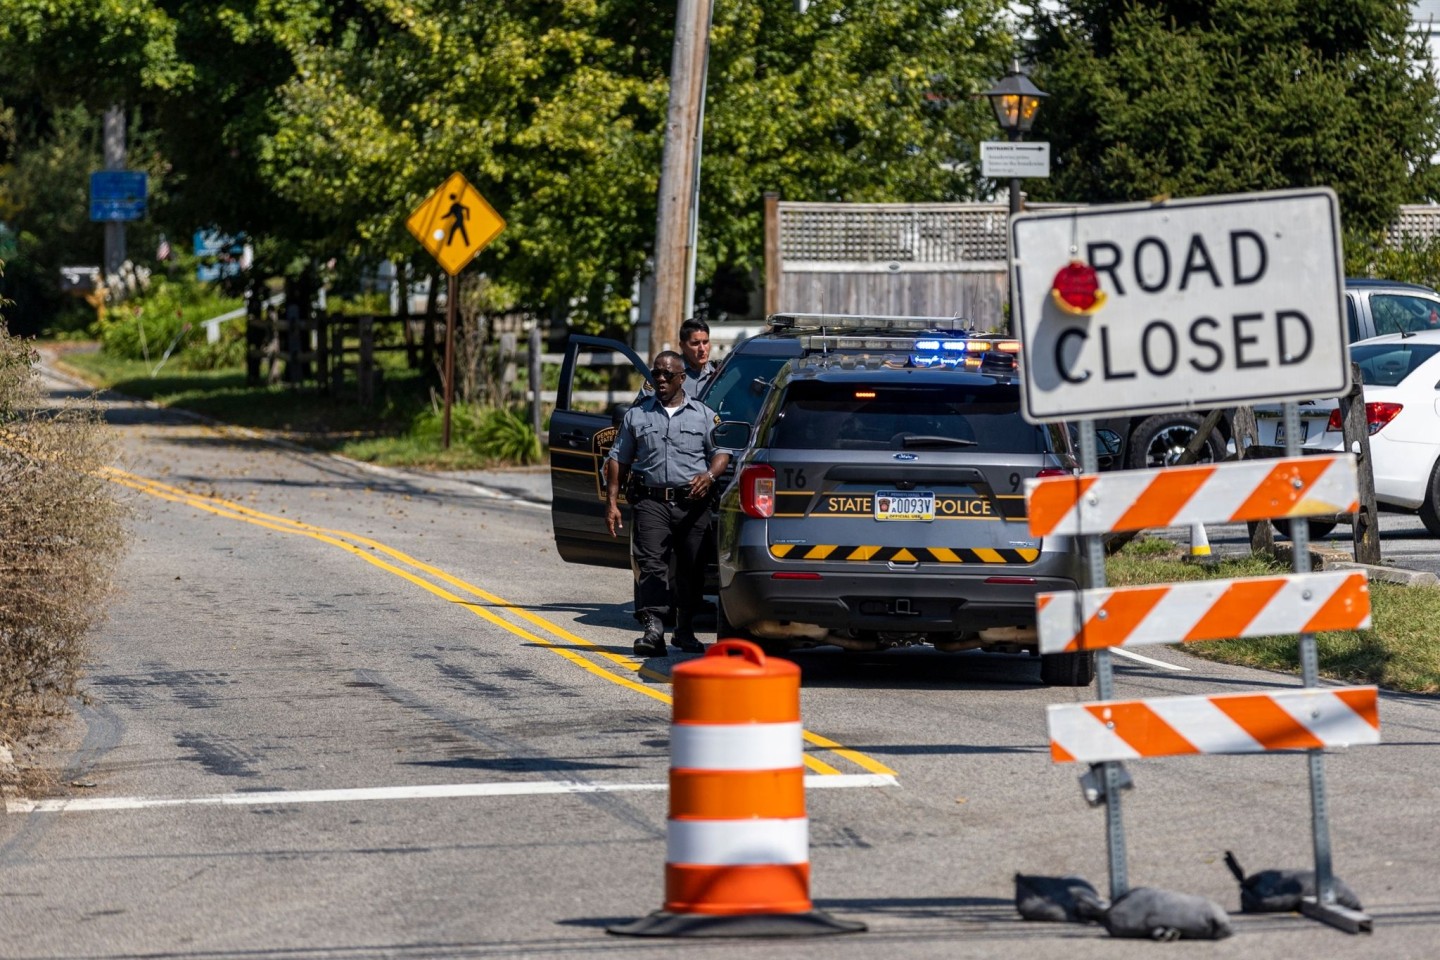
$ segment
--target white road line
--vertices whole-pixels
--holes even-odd
[[[1151,658],[1122,648],[1112,647],[1110,649],[1113,654],[1172,671],[1183,672],[1189,672],[1191,668],[1178,665]]]
[[[451,784],[299,791],[266,791],[193,797],[123,797],[34,800],[6,796],[5,804],[6,813],[73,813],[184,806],[268,806],[334,802],[382,801],[468,797],[495,797],[561,794],[637,792],[663,792],[669,788],[666,783],[614,784],[573,781],[541,781],[471,784]],[[899,785],[896,777],[877,774],[807,775],[804,783],[810,788],[861,788]]]

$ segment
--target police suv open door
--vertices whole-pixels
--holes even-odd
[[[549,427],[552,491],[552,522],[557,550],[566,562],[630,568],[630,510],[621,500],[626,529],[617,537],[610,536],[605,524],[605,495],[602,464],[616,436],[621,419],[643,386],[651,383],[648,364],[624,343],[574,333],[568,340],[560,374],[556,404]]]

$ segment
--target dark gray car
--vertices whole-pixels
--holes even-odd
[[[1069,430],[1063,425],[1032,426],[1021,418],[1015,374],[984,374],[973,365],[929,364],[910,349],[860,354],[812,353],[785,365],[759,413],[751,444],[738,459],[736,479],[721,501],[718,541],[719,596],[723,635],[748,635],[775,649],[831,644],[853,649],[876,649],[925,643],[944,650],[1036,651],[1035,594],[1076,589],[1082,561],[1071,538],[1035,538],[1027,531],[1024,480],[1073,470]],[[1041,678],[1051,685],[1086,685],[1093,675],[1091,654],[1045,656]]]

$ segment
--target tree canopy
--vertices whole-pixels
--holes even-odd
[[[157,135],[166,160],[166,201],[153,212],[183,235],[201,223],[288,240],[283,251],[379,257],[415,256],[416,247],[402,227],[407,214],[452,171],[462,171],[510,224],[477,263],[515,303],[565,305],[597,325],[624,317],[653,239],[675,14],[674,0],[516,0],[498,5],[446,0],[140,0],[119,4],[77,0],[0,0],[21,15],[0,32],[0,76],[14,92],[39,91],[52,107],[77,99],[97,108],[119,95]],[[983,102],[972,99],[1008,60],[1012,43],[1003,0],[815,0],[802,15],[789,3],[731,0],[717,4],[712,32],[702,177],[700,274],[743,275],[760,265],[762,192],[776,188],[792,199],[917,201],[971,198],[983,186],[963,162],[994,129]],[[68,45],[74,30],[113,83],[103,82]]]
[[[1060,11],[1040,11],[1034,19],[1036,80],[1050,95],[1037,117],[1035,137],[1052,142],[1053,172],[1050,181],[1032,181],[1037,198],[1109,203],[1161,195],[1188,196],[1319,185],[1332,186],[1340,197],[1347,228],[1376,229],[1389,223],[1400,204],[1426,201],[1437,196],[1437,171],[1432,159],[1440,147],[1440,99],[1423,39],[1408,34],[1408,5],[1397,0],[1070,0]]]

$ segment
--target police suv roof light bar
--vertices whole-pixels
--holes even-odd
[[[787,313],[770,315],[766,323],[774,329],[796,329],[889,331],[942,332],[964,335],[974,332],[974,324],[967,319],[959,317],[934,317],[832,314]]]

